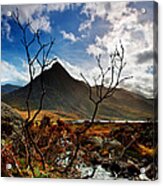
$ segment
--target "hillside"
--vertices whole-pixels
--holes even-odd
[[[20,86],[9,84],[4,84],[6,85],[2,85],[1,88],[1,93],[3,94],[12,92],[20,88]]]
[[[79,118],[89,118],[93,110],[93,105],[90,101],[88,97],[88,90],[86,84],[83,82],[75,79],[71,77],[69,73],[57,62],[53,65],[51,69],[44,71],[44,80],[46,91],[45,100],[44,98],[43,107],[44,110],[53,110],[62,111],[70,113],[76,113]],[[118,89],[114,95],[109,99],[104,101],[104,102],[100,107],[98,114],[99,118],[106,119],[112,118],[135,119],[142,119],[151,118],[153,110],[153,105],[151,101],[141,96],[125,90],[123,89]],[[2,96],[2,100],[13,107],[22,110],[26,110],[25,99],[27,95],[29,87],[29,83],[26,86],[7,94]],[[40,76],[37,76],[33,82],[33,86],[30,104],[33,110],[38,108],[41,88],[40,85]]]
[[[13,108],[6,104],[2,102],[1,103],[1,130],[2,128],[1,133],[2,139],[6,138],[7,137],[8,137],[13,134],[13,129],[15,128],[19,133],[19,128],[21,128],[21,124],[23,121],[23,119]]]

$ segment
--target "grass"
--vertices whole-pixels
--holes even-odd
[[[97,122],[84,134],[81,136],[80,140],[81,146],[78,155],[79,156],[75,161],[75,163],[79,164],[79,161],[85,161],[86,164],[91,165],[91,158],[93,162],[95,158],[100,157],[99,159],[105,159],[109,162],[109,157],[113,158],[120,155],[123,148],[127,146],[133,138],[132,138],[135,134],[137,138],[133,144],[125,151],[124,155],[121,159],[125,165],[128,165],[128,160],[132,160],[131,161],[138,166],[143,165],[142,159],[146,159],[147,163],[150,164],[153,160],[157,153],[157,139],[153,139],[151,132],[152,130],[152,135],[157,129],[157,124],[153,125],[154,124],[150,122],[142,123],[111,123],[113,122],[103,123]],[[44,177],[60,178],[64,178],[65,175],[59,174],[61,173],[56,171],[50,172],[58,165],[54,164],[56,157],[63,158],[66,156],[66,152],[72,152],[76,147],[76,130],[80,129],[86,126],[87,122],[82,123],[78,124],[73,124],[69,121],[81,119],[78,116],[72,113],[68,113],[56,111],[50,111],[42,110],[36,119],[35,123],[38,123],[39,125],[36,124],[31,127],[31,131],[36,141],[41,150],[45,154],[46,160],[46,171],[42,170],[38,154],[33,151],[33,160],[34,170],[35,176],[40,178]],[[25,156],[20,156],[20,152],[22,144],[17,145],[20,142],[11,141],[12,145],[5,138],[5,143],[7,144],[7,148],[14,152],[16,158],[18,158],[17,162],[21,170],[24,177],[32,177],[31,170],[26,169],[26,165]],[[51,126],[47,125],[44,129],[40,129],[40,122],[45,115],[51,118]],[[27,117],[27,112],[16,110],[24,119]],[[57,120],[58,118],[63,121],[64,125],[62,126],[57,125]],[[73,173],[73,171],[75,166],[71,169],[72,173],[68,174],[73,179],[77,173]],[[16,169],[14,169],[11,175],[15,176],[19,176]],[[5,162],[6,155],[2,154]],[[12,156],[8,158],[12,163]],[[63,169],[62,165],[59,165],[59,169]],[[36,112],[34,111],[36,110],[32,111],[32,115]],[[11,174],[8,171],[8,176]],[[5,171],[3,173],[5,176]],[[80,171],[78,173],[80,176]],[[155,140],[155,143],[152,141]],[[62,144],[64,140],[64,144]]]
[[[66,113],[62,111],[56,111],[46,110],[42,110],[38,115],[36,118],[36,121],[40,121],[44,116],[47,116],[51,118],[51,122],[52,121],[55,123],[59,118],[63,120],[63,121],[74,120],[78,120],[78,116],[76,114],[72,113]],[[17,113],[19,113],[23,119],[25,119],[29,116],[28,115],[27,111],[21,111],[17,109],[15,109]],[[37,110],[32,110],[31,113],[31,117],[33,116],[36,111]]]

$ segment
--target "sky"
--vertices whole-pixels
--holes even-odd
[[[5,5],[1,6],[1,84],[9,83],[23,86],[28,83],[29,79],[28,70],[28,66],[24,48],[20,41],[22,37],[20,29],[14,22],[10,14],[10,13],[18,8],[20,20],[22,25],[26,23],[30,20],[32,29],[28,29],[28,37],[31,38],[33,34],[33,30],[39,29],[41,33],[41,37],[42,41],[49,41],[50,37],[55,38],[55,42],[51,52],[51,59],[55,56],[59,59],[58,60],[71,75],[77,79],[82,80],[80,73],[83,73],[92,86],[93,84],[93,78],[97,76],[99,72],[99,69],[97,65],[96,57],[100,54],[102,55],[101,61],[103,68],[107,68],[109,61],[108,55],[118,46],[122,43],[125,49],[125,60],[127,64],[124,69],[121,77],[130,76],[134,77],[124,82],[119,86],[121,87],[142,95],[148,98],[153,98],[154,84],[153,78],[157,71],[157,55],[156,38],[154,41],[154,28],[157,32],[157,24],[154,20],[154,3],[146,1],[142,2],[126,2],[74,3],[42,4],[24,5]],[[37,45],[32,46],[31,53],[37,49]],[[36,74],[39,74],[39,69],[36,65]]]

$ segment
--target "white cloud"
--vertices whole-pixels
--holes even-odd
[[[2,8],[2,15],[8,15],[10,11],[11,12],[16,12],[17,7],[18,8],[19,14],[19,18],[21,23],[23,24],[28,22],[28,19],[31,23],[31,25],[34,30],[38,29],[42,30],[46,32],[50,32],[51,31],[51,27],[49,17],[45,15],[44,14],[45,9],[46,11],[46,7],[45,5],[37,4],[32,5],[28,4],[29,5],[8,5],[10,6],[4,5]]]
[[[16,66],[6,61],[2,61],[1,64],[1,82],[4,84],[9,82],[10,83],[21,85],[21,86],[26,84],[28,83],[30,79],[29,74],[29,67],[26,61],[22,59],[19,59],[19,64]],[[34,66],[34,78],[40,74],[41,70],[39,64],[35,63]],[[49,69],[52,65],[48,67],[45,69]],[[33,67],[32,70],[33,72]]]
[[[79,33],[80,32],[87,29],[91,29],[92,27],[92,22],[94,22],[94,18],[92,16],[90,20],[87,20],[81,23],[78,29]]]
[[[46,8],[48,12],[57,11],[62,12],[69,9],[73,9],[77,7],[81,6],[81,3],[66,3],[60,2],[62,3],[58,3],[48,4],[47,3]]]
[[[66,32],[62,30],[62,31],[59,32],[63,35],[63,38],[71,41],[71,42],[75,42],[79,40],[79,37],[76,37],[73,33],[69,32],[71,33],[66,33]]]
[[[1,64],[1,81],[3,84],[6,83],[11,82],[17,84],[23,84],[27,83],[29,79],[27,71],[29,70],[24,66],[24,68],[20,71],[18,71],[16,67],[13,65],[5,61],[2,61]]]
[[[98,56],[99,54],[103,54],[104,52],[101,48],[93,44],[90,44],[86,50],[86,51],[89,55]]]
[[[31,20],[31,25],[32,29],[36,32],[37,30],[41,28],[41,30],[46,31],[44,32],[49,32],[50,33],[51,32],[51,28],[50,24],[49,17],[45,16],[43,16],[39,17],[39,18],[32,21]]]
[[[106,21],[109,21],[108,26],[108,31],[104,35],[100,37],[101,36],[96,35],[94,42],[89,44],[87,48],[86,47],[86,52],[91,55],[96,56],[100,53],[104,55],[104,62],[107,61],[107,54],[110,53],[119,42],[121,39],[125,49],[125,59],[127,63],[126,67],[124,70],[123,75],[126,76],[130,75],[134,76],[134,78],[123,83],[122,87],[124,87],[128,89],[149,97],[153,97],[153,74],[146,71],[153,65],[153,59],[148,56],[149,59],[144,63],[139,63],[138,65],[138,60],[137,56],[141,53],[141,54],[148,53],[153,50],[153,22],[148,20],[142,19],[145,21],[139,21],[140,17],[144,16],[149,17],[145,14],[149,12],[143,7],[143,11],[127,6],[129,2],[111,2],[107,7],[107,12],[105,7],[107,4],[105,3],[102,5],[94,3],[86,4],[83,9],[81,13],[84,13],[87,17],[86,21],[80,25],[79,30],[81,31],[85,29],[91,29],[93,30],[97,28],[92,28],[93,24],[91,24],[95,21],[97,16]],[[106,63],[104,63],[104,67],[106,67]],[[152,56],[151,54],[148,55]]]
[[[53,3],[55,4],[47,4],[47,11],[49,12],[54,11],[58,11],[63,12],[63,11],[68,9],[71,8],[72,4],[73,3],[55,3],[57,4]]]
[[[81,14],[85,14],[86,15],[88,19],[87,19],[82,23],[80,25],[78,30],[81,32],[82,31],[87,29],[91,29],[92,28],[92,24],[95,20],[96,17],[99,17],[103,19],[107,16],[110,8],[110,3],[106,2],[102,2],[98,3],[91,2],[89,3],[85,3],[85,4],[82,9]]]
[[[24,23],[28,21],[28,20],[32,23],[31,27],[35,30],[39,29],[44,31],[47,32],[51,32],[52,27],[51,29],[50,19],[47,14],[50,12],[57,11],[62,12],[68,9],[72,8],[73,9],[75,7],[80,6],[80,3],[73,4],[71,3],[56,3],[52,4],[35,4],[17,5],[3,5],[1,14],[3,15],[7,15],[9,17],[10,12],[14,11],[15,13],[17,7],[19,11],[19,16],[21,23]]]

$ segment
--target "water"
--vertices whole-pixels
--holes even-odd
[[[150,121],[144,120],[96,120],[93,122],[98,123],[105,124],[110,123],[114,124],[113,123],[119,124],[126,123],[146,123]],[[70,122],[70,123],[75,124],[83,124],[85,122],[91,122],[91,120],[86,120],[82,119],[84,120],[80,119],[82,120],[75,120]]]
[[[106,180],[130,180],[126,178],[124,178],[120,177],[122,178],[113,177],[112,173],[109,171],[107,171],[100,166],[102,165],[98,165],[95,172],[94,176],[89,179],[93,179]],[[81,167],[81,173],[82,171],[81,176],[82,178],[86,176],[90,176],[92,174],[93,170],[93,168],[91,167]],[[133,180],[147,181],[151,181],[150,180],[146,175],[145,172],[141,172],[143,173],[139,173],[141,174]]]
[[[89,178],[92,179],[96,179],[109,180],[113,180],[114,178],[111,173],[112,172],[107,171],[100,166],[102,165],[98,165],[94,174],[93,177]],[[93,172],[93,168],[91,167],[81,167],[81,176],[82,178],[86,176],[91,176],[92,172]]]

